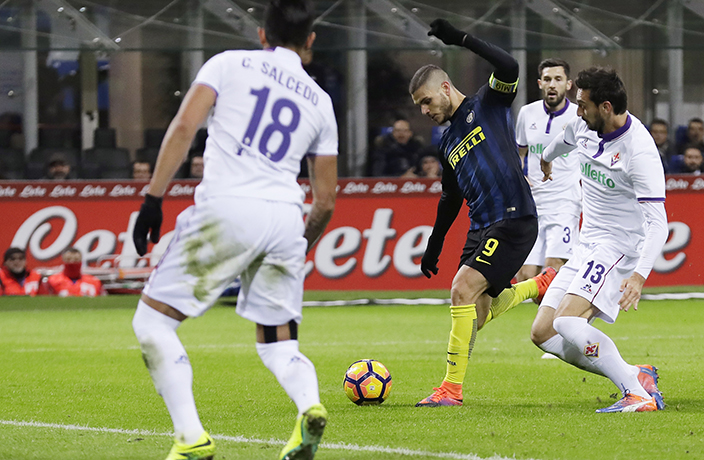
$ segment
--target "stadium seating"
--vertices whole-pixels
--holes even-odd
[[[144,147],[136,151],[136,161],[146,161],[154,165],[156,161],[160,147],[166,132],[166,129],[147,129],[144,133]]]
[[[116,139],[115,130],[110,128],[97,128],[94,133],[94,148],[83,151],[83,167],[84,177],[87,177],[90,170],[90,177],[106,179],[125,179],[130,178],[130,167],[131,163],[128,149],[116,147]]]
[[[80,173],[79,168],[80,150],[74,146],[74,134],[73,130],[59,129],[39,129],[39,146],[31,151],[27,163],[26,178],[31,179],[40,179],[44,177],[46,170],[46,164],[50,157],[57,153],[62,154],[70,165],[72,170],[71,177],[77,177]]]

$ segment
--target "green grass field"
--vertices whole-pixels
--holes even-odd
[[[464,407],[415,409],[414,404],[438,386],[444,374],[445,347],[450,324],[447,306],[382,306],[306,308],[300,335],[301,349],[317,366],[322,399],[331,416],[317,459],[506,459],[704,459],[704,300],[641,302],[639,311],[622,314],[615,325],[597,324],[615,340],[626,360],[634,364],[650,363],[659,367],[667,409],[656,413],[620,414],[594,414],[595,409],[611,404],[617,390],[610,381],[573,368],[557,360],[541,360],[542,352],[529,341],[528,333],[536,306],[524,303],[480,331],[465,383]],[[35,298],[0,298],[0,460],[41,459],[164,459],[171,445],[171,423],[161,398],[155,393],[130,326],[137,297],[119,296],[94,299]],[[219,444],[216,460],[275,459],[292,428],[296,409],[256,355],[253,324],[239,318],[232,307],[218,305],[202,318],[187,321],[179,330],[194,368],[196,398],[203,423]],[[381,360],[394,376],[391,397],[382,406],[358,407],[348,401],[341,388],[346,366],[361,357]],[[311,293],[308,298],[338,298],[336,293]]]

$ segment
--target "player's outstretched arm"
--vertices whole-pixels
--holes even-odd
[[[313,197],[312,208],[306,219],[304,236],[308,242],[307,253],[311,249],[323,232],[331,218],[334,210],[336,197],[337,179],[337,156],[332,155],[326,156],[311,156],[309,155],[307,159],[309,168],[309,173],[312,192]]]
[[[192,86],[186,95],[177,114],[170,124],[161,146],[154,171],[145,200],[140,209],[133,231],[133,239],[138,255],[144,255],[147,251],[147,236],[152,243],[158,243],[160,236],[160,228],[162,221],[162,198],[169,183],[185,159],[196,131],[205,120],[216,99],[215,91],[207,86],[197,84]]]
[[[462,46],[472,51],[492,64],[495,68],[494,77],[501,82],[508,84],[513,84],[518,81],[519,69],[519,64],[509,53],[495,45],[484,41],[468,33],[458,29],[444,19],[436,19],[430,24],[431,30],[427,33],[438,38],[448,45]]]

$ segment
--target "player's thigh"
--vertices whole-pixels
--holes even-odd
[[[244,199],[228,197],[217,197],[189,208],[178,217],[175,234],[168,248],[152,273],[144,291],[147,296],[170,306],[188,316],[199,316],[212,306],[224,289],[249,265],[259,256],[265,246],[270,217],[274,211],[267,212],[262,200]]]
[[[544,307],[556,310],[564,297],[578,272],[580,265],[579,253],[577,254],[567,262],[558,272],[556,276],[550,284],[547,291],[542,300],[540,306],[540,311]]]
[[[466,265],[462,265],[453,279],[451,290],[451,297],[452,305],[461,305],[476,304],[478,299],[485,291],[489,285],[483,274],[471,267]]]
[[[578,235],[578,231],[579,217],[567,214],[544,215],[545,219],[545,258],[569,259],[573,256],[575,243]]]
[[[618,301],[622,295],[620,288],[621,282],[633,274],[639,258],[626,256],[617,249],[603,245],[594,245],[590,247],[580,244],[577,249],[580,254],[581,264],[567,292],[588,300],[598,311],[595,315],[612,324],[619,314],[619,308]]]
[[[270,236],[261,257],[257,258],[241,274],[242,285],[238,299],[237,312],[242,317],[262,325],[273,326],[285,324],[292,320],[300,322],[302,318],[301,312],[305,272],[304,268],[307,240],[303,237],[304,225],[300,209],[296,205],[284,203],[275,204],[277,218],[268,229]]]
[[[538,229],[537,220],[534,216],[526,216],[518,219],[510,219],[498,222],[481,231],[475,232],[472,250],[468,250],[467,244],[463,253],[461,265],[466,265],[480,272],[489,283],[489,288],[485,291],[494,298],[504,289],[510,286],[510,282],[523,264],[526,257],[534,245]],[[468,243],[470,238],[468,234]]]

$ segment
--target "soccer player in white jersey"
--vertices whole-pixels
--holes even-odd
[[[519,154],[524,161],[524,171],[530,184],[538,215],[539,233],[533,248],[516,276],[518,281],[523,281],[538,275],[543,267],[551,267],[557,270],[571,257],[579,229],[579,220],[581,209],[581,191],[579,181],[579,169],[577,155],[568,153],[559,157],[553,162],[554,180],[542,182],[543,175],[540,165],[540,158],[543,151],[557,135],[563,131],[568,123],[577,116],[577,106],[566,99],[566,93],[572,86],[569,63],[560,59],[550,58],[542,61],[538,67],[539,74],[538,85],[542,93],[542,99],[526,105],[519,110],[516,126],[516,138],[519,148]]]
[[[576,80],[578,115],[542,154],[544,181],[552,176],[551,162],[566,152],[574,152],[579,156],[583,195],[582,205],[583,219],[579,242],[574,255],[560,270],[543,298],[540,310],[547,308],[556,309],[553,321],[545,321],[546,316],[536,318],[531,331],[532,340],[542,349],[577,367],[608,378],[621,390],[624,397],[614,404],[597,412],[631,412],[654,411],[665,407],[657,385],[657,369],[650,365],[631,365],[624,361],[613,341],[605,334],[591,325],[593,319],[598,318],[613,324],[621,310],[637,309],[642,288],[668,236],[668,229],[665,208],[665,182],[663,169],[657,148],[646,127],[627,111],[627,96],[623,83],[614,70],[606,68],[591,68],[580,72]]]
[[[262,51],[229,51],[216,55],[202,67],[166,134],[148,190],[134,228],[134,243],[140,255],[147,251],[147,233],[154,244],[159,238],[162,197],[170,180],[186,157],[193,135],[212,109],[204,158],[204,178],[196,189],[195,204],[178,216],[174,238],[146,284],[132,323],[141,347],[143,356],[158,393],[163,397],[174,425],[175,442],[166,460],[201,460],[215,457],[214,443],[199,421],[192,390],[192,371],[188,356],[175,331],[183,319],[202,315],[237,276],[241,276],[242,285],[237,304],[237,314],[256,323],[256,348],[259,356],[297,406],[299,414],[291,438],[281,453],[280,459],[313,459],[328,417],[320,402],[315,366],[298,350],[297,331],[301,316],[305,255],[322,233],[334,210],[337,178],[337,127],[330,97],[303,71],[300,55],[312,46],[314,10],[311,0],[272,0],[265,11],[264,28],[259,30]],[[304,194],[296,181],[302,159],[307,154],[313,198],[312,207],[304,224],[302,210]]]

